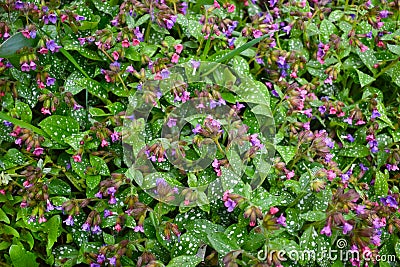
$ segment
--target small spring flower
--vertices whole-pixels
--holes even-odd
[[[120,134],[119,132],[115,132],[115,131],[111,134],[110,138],[111,136],[111,141],[114,142],[118,142],[116,141],[120,140]]]
[[[69,226],[73,226],[74,224],[74,219],[70,214],[67,219],[63,221],[65,224]]]
[[[176,126],[177,120],[178,119],[172,118],[171,117],[168,119],[167,126],[170,128]]]
[[[82,226],[82,230],[87,231],[87,232],[90,231],[90,226],[89,222],[85,222]]]
[[[181,53],[183,49],[183,45],[182,44],[178,44],[174,46],[175,51],[178,55],[179,54]]]
[[[321,231],[320,234],[324,234],[329,237],[332,235],[331,229],[330,225],[326,225]]]
[[[138,225],[134,227],[134,232],[140,232],[144,233],[144,230],[143,225]]]
[[[171,62],[174,63],[178,63],[179,57],[180,56],[176,53],[174,53],[171,59]]]
[[[230,3],[227,9],[228,13],[231,13],[235,11],[235,5],[231,4]]]
[[[76,162],[81,162],[82,160],[82,158],[80,154],[75,154],[77,155],[73,155],[72,157],[75,163]]]
[[[277,223],[285,227],[287,226],[286,221],[286,219],[284,215],[283,216],[283,212],[277,220]]]
[[[99,225],[94,225],[92,229],[92,233],[95,234],[100,234],[102,231]]]
[[[354,227],[350,224],[346,222],[345,224],[344,222],[343,229],[343,234],[346,234],[350,232],[353,228]]]

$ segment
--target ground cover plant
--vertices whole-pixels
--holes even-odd
[[[400,1],[256,0],[190,0],[126,0],[30,1],[0,0],[0,266],[336,266],[397,266],[400,261],[399,174],[400,150],[399,112],[400,96]]]

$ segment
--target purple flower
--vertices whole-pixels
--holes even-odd
[[[343,120],[343,121],[349,124],[350,125],[352,125],[352,119],[353,118],[349,117]]]
[[[371,243],[375,245],[376,246],[380,246],[381,244],[381,231],[377,231],[370,239]]]
[[[76,21],[82,21],[86,19],[85,17],[80,15],[76,15],[75,18]]]
[[[46,45],[47,49],[51,51],[53,53],[58,52],[61,47],[62,46],[60,46],[53,40],[48,40],[46,43]]]
[[[324,234],[329,237],[332,234],[330,225],[326,225],[321,231],[320,234]]]
[[[97,257],[97,263],[101,263],[100,264],[104,262],[105,260],[105,255],[103,254],[99,254]]]
[[[50,22],[54,24],[56,24],[57,20],[57,18],[56,14],[52,13],[53,14],[49,14],[47,17]]]
[[[137,27],[134,29],[134,33],[136,36],[138,40],[139,38],[139,41],[144,41],[143,37],[144,37],[143,33],[141,32],[139,27]]]
[[[360,163],[359,165],[361,170],[364,171],[364,172],[368,170],[369,168],[364,165],[365,164]]]
[[[92,263],[91,262],[90,267],[101,267],[101,265],[97,263]]]
[[[8,121],[3,121],[3,124],[7,127],[12,127],[13,125],[14,124]]]
[[[74,224],[74,220],[72,216],[70,214],[67,219],[63,221],[66,225],[71,226],[75,225]]]
[[[94,196],[101,199],[103,196],[101,191],[98,191]]]
[[[107,209],[105,209],[104,212],[104,218],[106,218],[114,214],[113,213],[113,212]]]
[[[55,85],[54,84],[56,80],[56,79],[51,77],[47,77],[46,80],[46,85],[49,86]]]
[[[362,205],[357,205],[355,209],[357,215],[365,214],[365,210],[366,206]]]
[[[379,111],[375,109],[372,111],[371,118],[372,119],[374,119],[381,116],[382,115],[378,112]]]
[[[30,71],[30,66],[26,63],[28,62],[24,62],[21,66],[21,71],[26,72]]]
[[[350,224],[346,222],[343,226],[343,234],[346,234],[350,232],[353,228],[354,227]]]
[[[269,3],[270,7],[274,7],[275,5],[278,1],[279,0],[269,0]]]
[[[24,7],[24,3],[22,1],[18,0],[15,2],[14,8],[18,10],[23,8]]]
[[[372,38],[372,31],[371,31],[367,33],[366,36],[368,38]]]
[[[195,125],[197,126],[191,131],[195,134],[197,134],[201,132],[202,128],[200,124]]]
[[[389,14],[390,13],[386,10],[383,10],[379,12],[379,16],[382,18],[387,18]]]
[[[237,203],[229,198],[224,202],[225,207],[229,208],[228,209],[228,212],[232,212],[236,206],[237,204]]]
[[[99,225],[94,225],[94,227],[92,229],[92,233],[95,234],[100,234],[102,231]]]
[[[170,73],[171,72],[167,69],[163,69],[163,71],[162,69],[160,73],[162,77],[162,79],[167,79],[169,77]]]
[[[351,134],[347,134],[345,138],[346,139],[351,143],[354,142],[354,139],[352,135]]]
[[[278,92],[274,89],[271,91],[271,93],[273,96],[278,98],[279,96]]]
[[[112,194],[113,195],[116,191],[115,187],[110,187],[107,189],[107,193],[110,194]]]
[[[230,47],[234,47],[234,43],[236,39],[237,38],[232,38],[228,39],[228,46]]]
[[[176,126],[177,119],[173,118],[170,117],[167,123],[167,126],[170,128]]]
[[[115,266],[116,264],[116,257],[114,256],[115,257],[108,258],[109,262],[109,264]]]
[[[200,64],[200,61],[191,60],[191,64],[194,69],[195,69],[199,68]]]
[[[47,202],[46,212],[48,212],[54,210],[54,207],[48,198],[46,202]]]
[[[138,225],[134,227],[134,232],[140,232],[144,233],[144,229],[142,225]]]
[[[29,36],[33,39],[37,38],[36,37],[36,31],[35,30],[31,30],[29,33]]]
[[[85,231],[90,231],[90,224],[87,222],[86,222],[82,225],[82,229]]]
[[[120,138],[120,134],[119,132],[115,132],[115,131],[111,134],[110,138],[111,136],[111,141],[114,142],[118,141]]]
[[[286,219],[282,213],[278,219],[277,218],[277,223],[285,227],[287,226],[286,221]]]
[[[325,142],[328,147],[332,149],[334,148],[334,144],[335,144],[332,140],[331,138],[325,138]]]
[[[392,207],[397,209],[398,207],[398,201],[397,203],[396,199],[389,195],[385,198],[382,197],[380,200],[383,204],[389,207]]]

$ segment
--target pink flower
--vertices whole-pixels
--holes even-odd
[[[114,142],[118,141],[120,138],[120,133],[118,132],[113,132],[111,135],[111,141]]]
[[[101,147],[104,147],[109,145],[107,141],[104,139],[102,139],[101,143]]]
[[[362,44],[360,48],[361,52],[363,52],[363,53],[368,50],[368,47],[363,44]]]
[[[220,4],[215,0],[214,1],[214,7],[218,9],[220,8]]]
[[[293,178],[295,174],[293,170],[286,173],[286,178],[289,179]]]
[[[119,58],[119,53],[117,51],[113,51],[115,52],[112,52],[112,55],[115,61],[117,61]]]
[[[171,62],[174,63],[178,63],[179,57],[179,55],[175,53],[174,53],[171,59]]]
[[[77,155],[73,155],[72,157],[75,162],[81,162],[82,160],[81,155],[79,154],[75,154]]]
[[[127,48],[131,45],[130,44],[128,40],[126,39],[125,39],[121,42],[122,46],[122,47]]]
[[[47,115],[45,114],[51,115],[51,113],[49,109],[47,108],[42,107],[41,112],[43,115]]]
[[[234,12],[235,10],[235,5],[231,4],[227,7],[229,8],[226,10],[230,13]]]
[[[59,17],[61,18],[61,22],[64,22],[68,17],[68,15],[64,14],[63,14]]]
[[[262,36],[262,32],[259,30],[254,30],[253,32],[253,36],[254,38],[258,38]]]
[[[272,215],[276,214],[279,210],[277,207],[271,207],[269,211],[270,214]]]
[[[43,152],[44,149],[40,147],[36,147],[33,153],[35,156],[40,156]]]
[[[180,54],[181,53],[183,49],[183,45],[182,44],[178,44],[174,46],[174,48],[177,54]]]
[[[117,223],[114,228],[117,232],[120,232],[122,228],[120,224],[118,223]]]
[[[134,46],[136,46],[140,44],[140,41],[137,39],[133,39],[132,44]]]

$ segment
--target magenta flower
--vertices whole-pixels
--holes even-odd
[[[326,225],[321,231],[320,234],[324,234],[329,237],[330,236],[332,235],[331,229],[330,225]]]
[[[282,213],[278,219],[277,218],[277,223],[285,227],[287,226],[286,221],[286,219],[284,215]]]
[[[346,222],[343,226],[343,234],[346,234],[350,232],[353,228],[354,227],[350,224]]]
[[[85,222],[82,226],[82,230],[86,231],[90,231],[90,224],[87,222]]]

